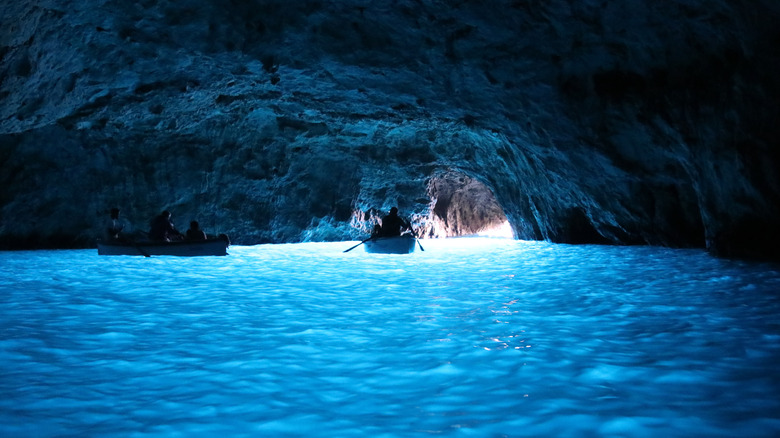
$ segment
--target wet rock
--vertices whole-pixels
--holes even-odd
[[[556,241],[706,247],[718,255],[778,258],[780,187],[778,164],[780,81],[776,76],[779,8],[771,1],[662,3],[637,0],[619,5],[600,2],[436,1],[307,1],[190,2],[93,0],[4,4],[0,42],[0,238],[3,246],[89,246],[100,233],[111,206],[120,206],[128,220],[141,230],[160,209],[170,209],[181,225],[195,218],[211,233],[227,233],[238,244],[361,238],[367,224],[360,218],[397,206],[422,226],[446,217],[448,234],[472,233],[474,218],[506,216],[518,238]],[[485,186],[481,196],[462,190],[448,201],[454,210],[438,211],[430,184],[450,172]],[[486,193],[492,193],[496,204],[476,202]],[[467,215],[455,205],[482,206]]]

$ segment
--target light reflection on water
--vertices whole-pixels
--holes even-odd
[[[231,247],[227,258],[98,257],[95,250],[0,253],[0,436],[183,436],[223,434],[230,436],[413,436],[417,435],[524,436],[576,435],[583,436],[772,436],[780,433],[780,293],[780,270],[771,265],[714,259],[701,252],[642,247],[573,246],[493,239],[422,241],[425,251],[403,256],[365,254],[361,248],[342,253],[357,242]]]

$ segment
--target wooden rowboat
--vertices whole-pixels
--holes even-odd
[[[223,256],[227,255],[227,248],[229,245],[229,240],[225,238],[213,238],[215,239],[184,241],[164,242],[140,242],[132,243],[116,241],[98,241],[97,246],[99,255],[112,255],[151,256],[183,256],[187,257],[198,256]]]
[[[410,235],[401,235],[403,236],[391,237],[381,237],[373,238],[364,242],[364,248],[367,253],[396,254],[407,254],[412,253],[415,249],[416,239]]]

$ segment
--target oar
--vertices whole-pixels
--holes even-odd
[[[344,252],[345,253],[350,251],[355,248],[372,239],[372,237],[369,237],[369,238],[362,241],[356,245],[342,252]]]
[[[135,238],[131,238],[130,242],[135,248],[135,249],[145,257],[150,257],[150,254],[143,250],[135,240]],[[149,237],[149,233],[141,230],[139,230],[140,232],[141,233],[147,236],[147,238]]]
[[[420,249],[420,250],[424,252],[424,249],[420,243],[419,239],[417,236],[415,231],[410,226],[409,228],[411,231],[412,235],[415,239]]]
[[[137,243],[133,242],[133,246],[145,257],[150,257],[150,254],[149,254],[140,247]]]

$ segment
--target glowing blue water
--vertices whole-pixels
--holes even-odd
[[[701,252],[640,247],[571,246],[501,240],[459,239],[423,242],[426,251],[403,256],[365,254],[360,248],[345,254],[348,242],[230,248],[228,257],[192,258],[98,257],[95,250],[15,252],[0,253],[0,436],[337,436],[342,437],[389,436],[771,436],[780,434],[780,272],[776,266],[714,259]]]

